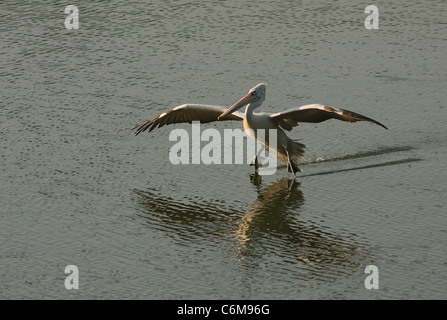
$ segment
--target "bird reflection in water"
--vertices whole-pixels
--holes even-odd
[[[249,205],[237,201],[234,205],[223,202],[195,197],[177,200],[154,190],[141,191],[135,189],[140,198],[138,202],[146,225],[164,232],[169,236],[181,241],[183,245],[200,246],[206,250],[219,250],[229,258],[224,263],[236,262],[243,269],[252,269],[274,256],[275,263],[282,263],[280,268],[292,269],[292,273],[307,277],[326,277],[329,272],[334,278],[359,271],[359,267],[369,263],[371,258],[369,245],[357,235],[341,230],[331,231],[329,226],[325,226],[320,213],[310,214],[307,219],[300,216],[305,200],[299,181],[284,178],[266,185],[257,173],[250,176],[250,181],[257,194],[256,200]],[[312,208],[307,208],[306,212],[311,212]],[[315,216],[320,217],[317,222]]]
[[[237,232],[238,247],[241,257],[261,257],[265,255],[266,248],[278,255],[282,256],[284,260],[290,263],[296,263],[300,264],[299,273],[310,272],[313,277],[318,270],[324,273],[329,272],[341,274],[345,273],[352,274],[354,270],[363,264],[370,254],[370,247],[356,235],[331,232],[329,226],[323,226],[324,222],[318,223],[310,217],[307,221],[300,216],[305,200],[299,181],[283,178],[264,187],[261,176],[255,174],[250,177],[252,184],[257,188],[258,198],[247,209],[239,224]]]
[[[262,185],[262,176],[257,173],[250,175],[250,182],[255,186],[258,195],[257,200],[250,204],[240,222],[239,227],[236,233],[238,241],[243,244],[251,239],[253,233],[261,231],[263,233],[273,230],[280,233],[290,233],[289,223],[285,223],[288,219],[284,214],[288,209],[292,211],[298,212],[304,201],[303,193],[299,187],[300,183],[293,179],[284,178],[265,187]]]

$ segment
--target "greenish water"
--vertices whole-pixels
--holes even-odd
[[[260,1],[155,1],[148,3],[132,1],[98,2],[78,1],[80,29],[67,31],[64,26],[66,3],[1,1],[1,124],[0,299],[443,299],[447,298],[447,225],[446,216],[447,146],[445,89],[447,83],[445,1],[375,1],[380,13],[379,30],[367,30],[364,26],[366,4],[350,1]],[[284,166],[280,166],[275,175],[255,175],[253,167],[245,165],[172,165],[169,160],[171,125],[134,137],[131,127],[182,103],[199,103],[229,106],[259,82],[268,82],[264,112],[275,112],[314,102],[352,110],[384,123],[389,131],[369,123],[349,123],[333,120],[318,124],[301,124],[288,134],[308,146],[301,166],[305,171],[294,182]],[[64,285],[66,265],[76,265],[79,270],[79,290],[67,290]],[[379,290],[366,290],[364,269],[371,264],[379,269]],[[242,128],[240,122],[203,125],[208,128]],[[176,127],[191,130],[190,124],[180,124]]]

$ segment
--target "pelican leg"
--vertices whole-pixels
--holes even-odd
[[[288,152],[287,148],[285,148],[287,156],[288,161],[287,166],[287,168],[288,172],[292,172],[294,176],[295,179],[296,177],[296,172],[302,172],[302,171],[293,161],[290,157],[289,153]]]
[[[259,164],[258,157],[259,156],[255,156],[255,161],[254,165],[255,167],[255,171],[256,171],[262,166]]]
[[[260,159],[260,153],[261,153],[263,149],[260,149],[258,152],[253,158],[250,163],[250,166],[255,166],[255,171],[256,171],[260,168],[263,166],[259,163],[258,158],[259,157]]]
[[[296,176],[292,168],[291,163],[291,159],[287,149],[286,147],[285,149],[287,157],[287,170],[288,172],[292,172],[295,178],[296,178]]]

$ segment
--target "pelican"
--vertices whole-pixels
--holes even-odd
[[[158,127],[175,123],[198,121],[203,124],[215,121],[234,120],[243,121],[244,129],[249,136],[263,144],[267,151],[269,147],[267,138],[263,140],[258,139],[256,132],[260,129],[266,130],[277,129],[277,136],[276,157],[287,165],[287,170],[293,174],[296,179],[297,172],[303,172],[297,165],[304,154],[305,145],[289,138],[283,130],[290,131],[301,122],[319,123],[331,119],[336,119],[349,122],[366,121],[376,124],[388,130],[386,126],[375,120],[354,112],[347,110],[319,104],[309,104],[277,113],[257,113],[253,112],[264,102],[266,95],[266,83],[260,83],[249,90],[247,94],[229,108],[221,106],[198,104],[184,104],[168,110],[153,118],[136,126],[131,130],[136,130],[135,135],[147,130],[151,131]],[[251,165],[255,165],[256,172],[260,166],[258,159],[260,152],[253,158]],[[245,114],[237,111],[246,105]]]

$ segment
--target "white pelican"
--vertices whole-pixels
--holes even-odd
[[[350,122],[363,121],[368,121],[377,124],[388,130],[386,126],[377,121],[357,113],[343,109],[336,108],[319,104],[315,104],[305,105],[282,112],[276,113],[255,113],[254,110],[260,106],[265,99],[266,91],[266,83],[260,83],[249,90],[247,94],[228,109],[222,106],[207,105],[199,104],[184,104],[168,110],[156,117],[134,127],[132,130],[136,130],[136,135],[149,129],[149,132],[156,128],[175,123],[198,121],[205,123],[221,120],[243,120],[244,128],[248,135],[258,141],[256,134],[256,129],[264,129],[267,133],[269,129],[277,129],[277,148],[276,153],[278,158],[282,161],[287,164],[287,168],[296,178],[296,172],[303,172],[297,165],[304,153],[305,145],[291,139],[286,135],[283,129],[289,131],[301,122],[319,123],[332,118]],[[266,132],[264,141],[260,141],[268,151],[268,137]],[[257,170],[259,166],[258,159],[259,152],[254,158],[255,169]],[[236,111],[246,105],[245,114]]]

